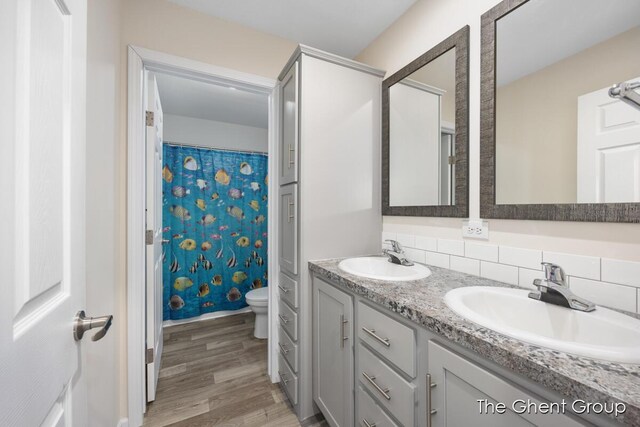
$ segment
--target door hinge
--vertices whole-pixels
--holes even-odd
[[[454,165],[456,161],[456,156],[449,156],[448,159],[448,164],[450,165]]]
[[[146,111],[146,126],[154,126],[154,112],[152,111]]]
[[[154,243],[154,230],[146,230],[145,235],[145,241],[146,245],[153,245]]]
[[[146,355],[145,359],[146,364],[148,364],[153,363],[154,359],[154,349],[152,348],[148,348],[146,351]]]

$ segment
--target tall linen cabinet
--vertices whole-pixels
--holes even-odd
[[[279,269],[277,278],[279,327],[277,331],[279,376],[284,389],[299,418],[303,420],[319,411],[313,404],[312,382],[312,286],[307,264],[309,260],[372,254],[380,251],[381,220],[380,179],[381,85],[384,72],[363,64],[308,47],[300,44],[280,75],[280,122],[278,154],[278,195]]]

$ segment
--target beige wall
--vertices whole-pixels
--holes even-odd
[[[390,75],[465,25],[469,24],[471,29],[470,40],[470,217],[479,218],[479,165],[480,17],[483,13],[499,2],[498,0],[420,0],[360,54],[356,59],[387,71]],[[490,220],[490,242],[500,244],[640,261],[640,226],[627,224],[578,223],[531,221]],[[383,217],[383,227],[385,231],[461,239],[461,219],[393,217]]]
[[[123,247],[119,234],[122,224],[119,217],[124,208],[120,192],[125,178],[119,171],[117,159],[121,123],[120,119],[121,49],[120,40],[121,0],[88,1],[87,80],[87,136],[86,165],[87,169],[86,198],[87,229],[86,233],[87,293],[86,311],[89,316],[114,314],[114,322],[109,332],[102,340],[95,342],[85,339],[83,343],[86,366],[88,413],[93,426],[115,426],[124,413],[121,403],[121,392],[124,344],[126,337],[126,326],[122,315],[124,298],[123,279]]]
[[[87,181],[87,308],[92,315],[114,313],[114,325],[103,340],[87,345],[88,372],[90,412],[95,425],[115,426],[119,418],[127,417],[126,290],[126,184],[127,45],[131,44],[265,77],[275,78],[296,46],[294,42],[263,33],[178,6],[165,0],[102,0],[89,2],[89,35],[88,46],[89,64],[87,113],[88,117]]]
[[[640,44],[640,26],[617,36],[497,89],[496,151],[497,201],[502,204],[537,203],[575,203],[577,198],[577,100],[579,96],[610,86],[615,83],[635,78],[640,75],[640,55],[620,53],[637,51]]]

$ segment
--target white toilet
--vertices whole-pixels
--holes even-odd
[[[248,292],[245,296],[246,301],[256,315],[255,319],[254,336],[260,339],[264,339],[268,338],[268,287],[255,289]]]

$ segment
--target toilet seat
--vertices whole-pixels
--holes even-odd
[[[255,289],[248,292],[245,296],[246,301],[249,305],[258,306],[267,306],[268,302],[268,286],[263,288]]]

